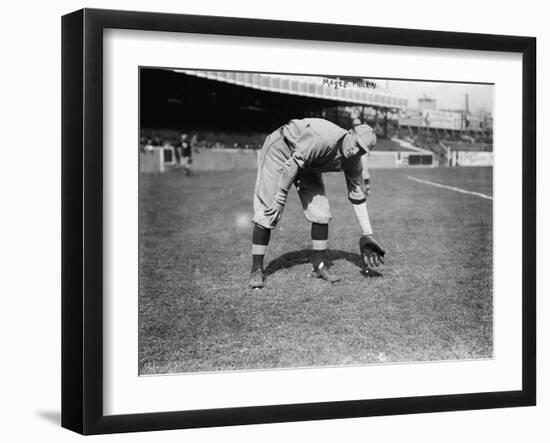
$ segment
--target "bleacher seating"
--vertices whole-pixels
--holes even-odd
[[[479,142],[472,143],[452,142],[443,143],[448,147],[452,149],[450,150],[457,151],[466,151],[487,152],[493,152],[493,147],[492,143],[477,143]]]
[[[262,146],[267,134],[259,133],[236,133],[207,131],[196,130],[198,131],[188,131],[188,135],[195,137],[194,147],[199,148],[213,148],[217,147],[226,148],[253,149],[258,149]],[[154,139],[160,144],[164,140],[168,140],[173,144],[177,143],[181,132],[170,129],[143,129],[141,137]]]
[[[397,142],[379,137],[377,139],[377,143],[375,149],[377,151],[409,151],[408,149],[404,148],[402,148]]]
[[[415,145],[419,147],[430,151],[437,155],[441,160],[446,159],[448,147],[453,151],[480,151],[491,152],[493,149],[492,139],[483,133],[474,136],[464,136],[457,132],[446,131],[438,133],[431,131],[421,131],[414,133],[406,128],[398,132],[401,139],[410,141]]]

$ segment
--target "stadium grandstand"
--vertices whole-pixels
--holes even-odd
[[[457,166],[458,153],[492,152],[492,119],[474,117],[463,111],[436,110],[436,101],[426,97],[419,99],[419,108],[411,108],[407,99],[383,87],[383,83],[360,78],[299,76],[259,73],[173,69],[141,68],[140,73],[140,112],[141,146],[161,146],[167,142],[174,145],[183,131],[193,135],[193,148],[197,150],[211,149],[220,150],[234,149],[243,150],[259,149],[268,133],[294,118],[318,117],[330,120],[344,128],[351,128],[355,119],[374,127],[378,139],[376,152],[397,153],[395,164],[434,166],[438,165]],[[465,158],[472,154],[459,154]]]
[[[319,117],[328,119],[344,127],[351,127],[353,118],[357,117],[366,122],[374,123],[379,136],[385,136],[390,128],[387,113],[392,112],[397,116],[397,110],[407,106],[407,100],[379,87],[373,82],[352,78],[330,78],[216,71],[142,69],[140,74],[141,128],[150,128],[142,134],[146,137],[156,136],[153,127],[159,137],[167,132],[159,129],[186,130],[195,132],[204,146],[235,146],[257,148],[268,133],[294,118]]]

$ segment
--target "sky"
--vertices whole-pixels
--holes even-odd
[[[417,107],[417,100],[425,95],[437,100],[437,109],[449,109],[456,110],[465,108],[465,94],[469,94],[469,111],[476,114],[480,111],[493,112],[493,85],[462,84],[458,83],[424,82],[387,80],[387,84],[389,90],[408,99],[408,107]],[[382,87],[386,86],[386,80],[376,80]]]

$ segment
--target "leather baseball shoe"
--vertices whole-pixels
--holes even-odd
[[[321,263],[321,265],[317,268],[312,271],[312,277],[319,278],[320,278],[327,281],[331,283],[333,283],[337,282],[341,280],[340,277],[339,277],[331,272],[325,267],[323,263]]]
[[[249,281],[249,287],[252,289],[260,289],[264,287],[264,281],[265,279],[262,268],[252,272]]]

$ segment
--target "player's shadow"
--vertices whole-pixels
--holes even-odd
[[[312,258],[313,250],[309,249],[304,249],[286,253],[271,261],[264,270],[264,275],[268,276],[280,270],[290,268],[294,266],[310,263]],[[327,261],[326,266],[331,267],[334,261],[341,260],[345,260],[358,267],[364,277],[382,277],[381,273],[370,268],[368,269],[364,266],[362,258],[359,254],[346,251],[329,249],[327,252]]]

